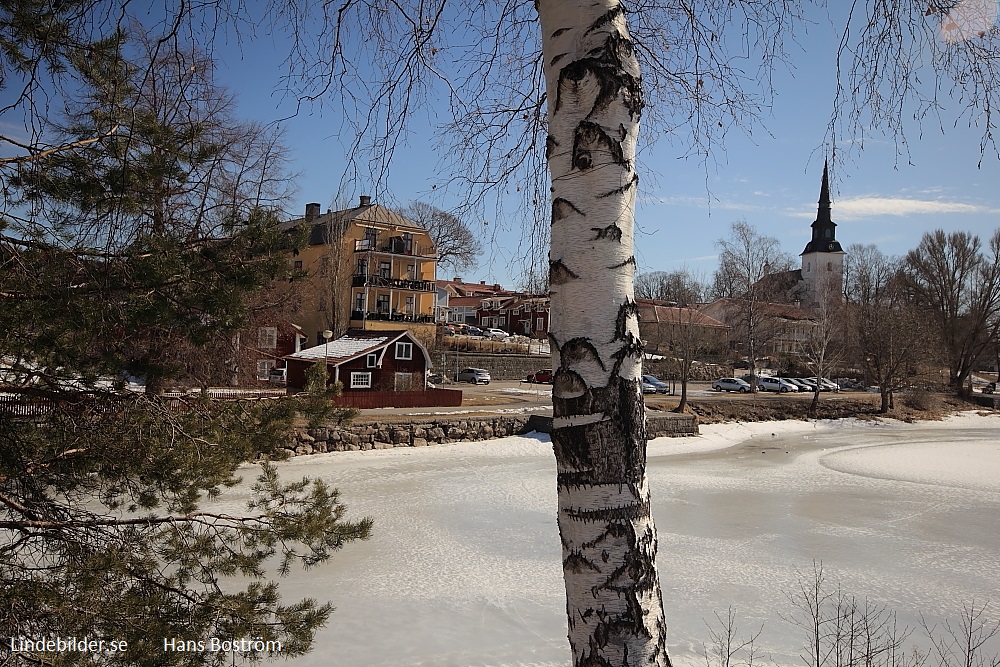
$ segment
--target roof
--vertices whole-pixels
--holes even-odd
[[[789,304],[766,302],[757,302],[756,306],[762,314],[789,320],[813,320],[812,315],[801,307]],[[722,298],[705,305],[701,309],[717,314],[721,314],[728,319],[729,315],[738,311],[743,300],[737,299]]]
[[[339,365],[347,361],[380,349],[410,333],[404,330],[381,331],[352,330],[340,338],[308,348],[284,357],[286,359],[309,361],[325,360],[329,363]],[[420,343],[413,339],[418,345]]]
[[[692,325],[716,328],[728,328],[724,323],[693,308],[659,305],[642,300],[638,302],[639,312],[640,323],[652,323],[678,325]]]
[[[486,284],[485,281],[478,283],[469,283],[465,282],[460,279],[450,280],[442,280],[438,279],[436,282],[438,287],[449,291],[453,294],[460,297],[469,296],[501,296],[516,293],[505,289],[498,284]]]
[[[347,224],[352,222],[367,223],[374,226],[394,227],[401,231],[413,230],[426,233],[426,229],[415,222],[387,208],[377,204],[370,204],[338,211],[328,211],[310,220],[302,217],[287,221],[278,226],[283,230],[288,231],[303,225],[311,225],[309,245],[324,245],[328,243],[330,226],[339,223]]]

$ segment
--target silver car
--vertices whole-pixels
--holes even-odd
[[[467,382],[473,384],[489,384],[492,379],[488,370],[477,368],[467,368],[458,372],[455,376],[455,382]]]
[[[750,385],[744,380],[737,378],[720,378],[714,382],[712,386],[715,391],[733,391],[741,393],[747,393],[751,391]]]

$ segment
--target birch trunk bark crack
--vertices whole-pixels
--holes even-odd
[[[566,588],[569,638],[575,666],[671,665],[665,647],[666,631],[655,559],[657,542],[646,475],[645,411],[640,382],[642,351],[634,293],[634,209],[638,178],[634,170],[636,142],[642,105],[641,77],[623,11],[617,1],[565,2],[538,0],[548,94],[549,134],[545,147],[552,184],[550,275],[551,314],[550,339],[555,372],[553,391],[553,443],[557,462],[560,530]]]

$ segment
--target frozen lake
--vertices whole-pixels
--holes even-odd
[[[744,630],[765,627],[758,646],[779,665],[800,665],[801,634],[778,616],[790,612],[786,595],[819,559],[833,584],[896,609],[903,621],[913,625],[921,613],[931,620],[958,616],[963,602],[992,600],[991,617],[999,617],[1000,529],[1000,417],[961,416],[947,422],[889,426],[847,422],[809,424],[801,422],[706,426],[698,438],[654,440],[650,445],[649,474],[660,544],[659,559],[671,657],[677,667],[703,665],[702,644],[708,637],[706,621],[733,606]],[[486,442],[304,457],[281,465],[282,477],[320,476],[339,488],[353,516],[374,516],[374,536],[369,542],[350,544],[321,569],[294,572],[281,583],[286,601],[308,596],[332,601],[337,608],[312,655],[283,663],[297,666],[340,666],[566,667],[569,663],[556,510],[554,459],[546,438],[511,438]]]

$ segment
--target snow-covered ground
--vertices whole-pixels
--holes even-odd
[[[777,665],[798,665],[804,638],[778,616],[790,612],[785,593],[794,589],[800,572],[811,572],[814,560],[822,560],[829,581],[897,609],[903,622],[914,624],[921,612],[931,620],[958,614],[964,601],[993,598],[992,616],[1000,617],[996,578],[1000,568],[1000,418],[970,415],[915,425],[843,421],[708,425],[699,437],[655,440],[649,445],[649,476],[660,539],[659,561],[672,657],[678,667],[704,664],[701,653],[709,619],[733,606],[745,631],[765,627],[758,644]],[[319,476],[338,486],[353,515],[375,517],[375,533],[370,542],[350,544],[322,567],[288,576],[281,585],[287,599],[311,596],[333,601],[337,609],[311,655],[286,663],[292,665],[563,667],[569,664],[557,527],[554,462],[548,440],[542,436],[415,448],[308,456],[282,464],[283,476]]]

